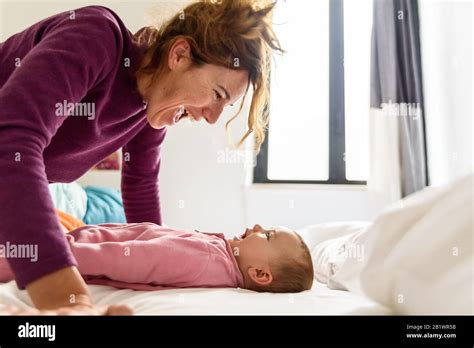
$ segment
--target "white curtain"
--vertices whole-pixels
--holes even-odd
[[[405,162],[405,171],[412,171],[411,177],[417,177],[418,164],[415,163],[417,156],[412,154],[411,151],[415,151],[416,147],[411,145],[411,140],[414,134],[408,134],[406,130],[406,123],[415,122],[421,119],[422,109],[414,107],[409,108],[410,114],[408,115],[402,110],[396,108],[392,105],[383,103],[381,108],[371,108],[369,115],[369,164],[368,185],[369,197],[372,211],[374,215],[377,214],[386,207],[404,197],[403,182],[403,174],[402,163]],[[401,146],[402,142],[408,143],[411,146]],[[409,151],[409,153],[402,156],[402,151]],[[404,156],[406,161],[401,161]],[[408,117],[412,121],[406,121]]]
[[[430,175],[430,185],[439,186],[444,185],[470,173],[474,173],[474,128],[472,103],[473,99],[472,51],[473,35],[472,29],[473,3],[466,1],[444,1],[418,0],[420,8],[420,29],[423,70],[423,77],[428,157],[428,163]]]
[[[392,203],[425,187],[427,183],[424,126],[422,78],[419,37],[418,9],[416,0],[374,0],[371,60],[371,109],[369,119],[369,164],[368,187],[373,213],[376,214]]]
[[[401,198],[401,184],[400,171],[398,126],[396,117],[388,116],[385,110],[377,108],[371,108],[369,116],[369,171],[367,183],[372,213],[376,215],[387,206]]]

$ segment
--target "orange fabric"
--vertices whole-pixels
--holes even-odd
[[[64,212],[57,209],[55,209],[57,215],[60,223],[65,230],[66,234],[67,233],[76,229],[77,228],[85,225],[84,222]]]

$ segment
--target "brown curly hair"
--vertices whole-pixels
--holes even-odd
[[[252,84],[253,94],[248,119],[248,130],[236,146],[240,146],[252,131],[255,137],[255,147],[258,152],[264,140],[268,119],[270,59],[273,51],[284,53],[272,28],[271,19],[271,14],[276,2],[244,0],[202,0],[191,4],[175,15],[159,28],[148,27],[136,35],[138,40],[147,40],[148,46],[145,62],[138,70],[136,74],[154,74],[160,69],[163,58],[168,52],[173,43],[179,38],[185,38],[190,43],[193,62],[199,66],[205,64],[211,64],[248,72],[249,78],[247,89],[238,111],[225,125],[226,132],[230,123],[241,113],[248,89]]]

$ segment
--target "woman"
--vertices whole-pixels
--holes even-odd
[[[128,223],[147,221],[162,224],[157,179],[160,166],[160,150],[167,128],[187,118],[215,123],[224,108],[241,98],[252,85],[253,94],[248,121],[249,129],[240,144],[251,131],[255,134],[257,149],[262,144],[266,122],[263,111],[267,103],[267,80],[271,50],[282,51],[270,25],[272,5],[259,7],[251,0],[216,1],[206,0],[188,6],[159,29],[145,28],[132,36],[117,15],[107,8],[97,6],[87,7],[50,17],[13,36],[0,45],[0,206],[0,243],[12,245],[38,245],[38,257],[36,263],[24,258],[7,258],[19,287],[26,288],[37,309],[53,309],[61,313],[123,313],[126,309],[119,307],[100,309],[93,306],[86,286],[77,270],[76,265],[57,220],[48,190],[48,182],[70,182],[76,180],[95,164],[119,148],[123,147],[122,194]]]

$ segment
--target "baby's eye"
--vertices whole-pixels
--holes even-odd
[[[269,239],[270,241],[270,232],[266,232],[265,234],[268,241]]]
[[[217,100],[222,99],[222,95],[216,90],[214,88],[213,92],[214,91],[215,96]]]

